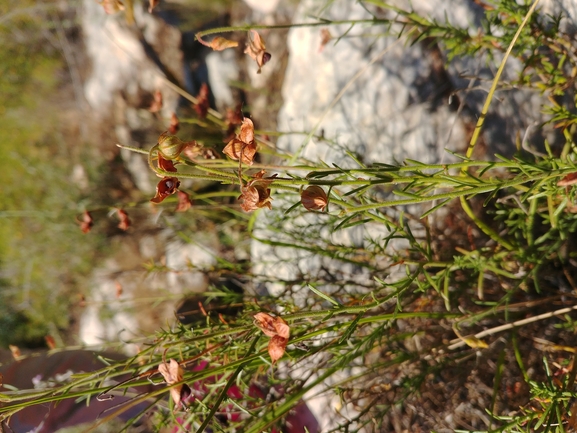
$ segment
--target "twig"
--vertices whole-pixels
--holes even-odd
[[[574,310],[577,310],[577,305],[564,308],[551,312],[541,314],[536,316],[495,327],[478,333],[473,335],[473,338],[478,339],[518,327],[531,323],[568,313]],[[461,347],[467,344],[465,340],[466,338],[453,339],[448,347],[449,350],[453,350]]]

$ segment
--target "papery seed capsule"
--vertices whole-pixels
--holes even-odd
[[[310,211],[323,211],[326,207],[328,203],[327,195],[323,189],[319,186],[315,185],[311,185],[301,192],[301,202],[306,209]]]

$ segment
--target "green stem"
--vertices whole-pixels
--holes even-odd
[[[229,26],[213,28],[198,32],[195,36],[197,40],[202,38],[208,35],[220,33],[229,33],[239,31],[248,31],[252,29],[258,30],[271,29],[269,30],[278,29],[286,29],[302,27],[313,27],[334,25],[349,24],[389,24],[395,21],[394,20],[386,19],[374,19],[352,20],[337,20],[333,21],[324,19],[319,21],[306,23],[299,23],[275,25],[268,25],[250,24],[238,26]]]
[[[470,207],[465,196],[460,196],[460,202],[462,207],[466,214],[472,219],[476,226],[480,229],[487,235],[496,242],[501,245],[505,248],[510,251],[514,250],[514,246],[500,236],[480,219],[478,218]]]
[[[238,375],[249,362],[245,362],[240,364],[228,380],[225,386],[221,391],[218,397],[208,415],[198,429],[196,433],[202,433],[206,428],[216,413],[230,388],[234,383]],[[248,351],[244,358],[245,360],[249,354],[253,352],[257,342],[260,338],[255,337]]]
[[[477,142],[487,114],[500,78],[506,63],[519,36],[532,15],[539,1],[540,0],[535,0],[516,32],[501,62],[497,71],[478,120],[474,131],[470,141],[469,146],[466,152],[466,157],[470,158]]]

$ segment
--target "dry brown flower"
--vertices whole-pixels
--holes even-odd
[[[245,143],[235,138],[236,139],[231,140],[223,150],[223,153],[228,156],[233,160],[237,160],[241,159],[242,163],[246,165],[252,165],[256,154],[257,148],[255,142],[249,143]]]
[[[265,170],[261,170],[252,177],[254,178],[241,188],[242,195],[238,198],[243,200],[241,207],[244,211],[249,212],[261,208],[266,207],[270,210],[272,208],[269,185],[272,183],[276,176],[276,173],[273,177],[264,178]]]
[[[180,181],[175,177],[164,177],[158,184],[156,188],[156,193],[155,197],[150,200],[151,202],[156,203],[161,203],[164,199],[170,195],[175,193],[180,185]]]
[[[183,149],[181,153],[182,154],[188,158],[188,159],[193,160],[199,155],[205,151],[202,144],[197,142],[194,140],[191,141],[186,143],[186,145]]]
[[[274,365],[280,358],[284,355],[288,341],[289,340],[278,335],[274,335],[270,340],[268,346],[268,352]]]
[[[171,358],[169,363],[164,362],[158,366],[158,371],[163,377],[167,385],[171,386],[183,380],[184,371],[177,361]],[[173,387],[170,390],[170,394],[175,404],[175,408],[179,408],[182,402],[191,396],[191,390],[189,386],[185,384],[181,384]]]
[[[242,200],[241,207],[245,212],[250,212],[261,208],[266,207],[270,210],[272,207],[270,193],[270,188],[267,188],[267,185],[259,182],[255,182],[246,185],[241,188],[242,192],[241,196],[239,196],[239,200]]]
[[[271,316],[269,313],[259,312],[253,316],[254,320],[254,324],[266,335],[270,337],[277,335],[288,339],[290,335],[290,328],[284,319],[279,316]]]
[[[125,231],[129,228],[131,224],[131,220],[129,219],[128,215],[125,211],[121,209],[117,209],[117,214],[119,218],[120,221],[118,225],[118,228]]]
[[[321,42],[319,48],[319,53],[323,51],[326,45],[333,37],[328,29],[324,28],[320,30],[321,40]]]
[[[279,316],[274,317],[266,313],[261,312],[254,315],[254,323],[266,336],[271,337],[268,347],[268,351],[272,361],[274,363],[283,356],[290,336],[290,326]]]
[[[194,108],[200,118],[204,119],[207,115],[210,106],[209,97],[209,88],[207,84],[203,83],[196,98],[197,98],[197,102],[194,106]]]
[[[163,98],[162,94],[160,90],[156,90],[154,93],[154,99],[152,103],[149,108],[150,113],[155,113],[159,112],[162,108],[163,104]]]
[[[252,29],[249,32],[247,46],[244,53],[248,54],[251,58],[255,60],[258,66],[258,70],[257,73],[261,73],[261,69],[271,58],[271,54],[266,52],[266,49],[264,41],[261,37],[256,30]]]
[[[226,49],[236,47],[238,46],[238,42],[227,39],[223,37],[218,36],[214,38],[213,38],[209,44],[207,45],[211,48],[216,51],[222,51]]]
[[[254,320],[254,324],[266,335],[270,338],[278,334],[275,327],[275,320],[276,318],[266,313],[260,312],[253,316]]]
[[[323,189],[319,186],[315,185],[311,185],[301,192],[301,202],[306,209],[310,211],[323,211],[326,207],[328,203],[328,199],[327,195]]]
[[[179,190],[177,191],[178,203],[175,212],[184,212],[188,210],[192,205],[192,202],[189,195],[185,192]]]
[[[170,160],[164,158],[160,152],[159,151],[158,158],[158,165],[159,169],[170,172],[177,172],[177,170],[174,165],[174,163]]]
[[[82,220],[80,222],[80,227],[83,233],[88,233],[91,229],[93,225],[93,220],[91,214],[87,211],[85,211],[82,216]]]
[[[254,125],[251,119],[245,118],[242,123],[239,133],[235,138],[231,140],[223,150],[223,153],[234,160],[241,160],[242,163],[248,165],[252,165],[257,149],[254,137]]]
[[[179,120],[176,114],[176,113],[173,112],[171,116],[170,123],[168,129],[168,133],[171,134],[176,134],[180,127],[179,122]]]

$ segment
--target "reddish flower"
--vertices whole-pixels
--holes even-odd
[[[129,228],[131,224],[131,220],[129,219],[128,215],[125,211],[121,209],[117,209],[117,214],[120,220],[119,225],[118,223],[118,228],[125,231]]]
[[[178,203],[175,212],[184,212],[188,210],[192,205],[192,202],[189,195],[185,192],[179,190],[177,191]]]
[[[93,225],[93,220],[90,213],[87,211],[85,211],[82,216],[82,220],[78,222],[80,222],[80,227],[83,233],[88,233],[91,229]]]
[[[162,94],[160,90],[156,90],[154,93],[154,98],[152,103],[149,108],[150,113],[155,113],[159,112],[162,108],[163,104],[163,98]]]
[[[161,203],[164,199],[170,195],[175,193],[180,185],[180,181],[175,177],[164,177],[158,184],[156,188],[156,193],[155,197],[150,200],[151,202],[156,203]]]
[[[235,109],[227,108],[225,118],[226,123],[227,127],[226,137],[224,142],[228,142],[234,138],[234,132],[237,125],[241,125],[243,121],[242,111],[240,105]]]
[[[168,129],[169,134],[175,134],[179,129],[179,120],[176,114],[176,113],[172,112],[170,123]]]
[[[323,51],[323,50],[326,45],[333,37],[328,29],[324,28],[320,30],[321,40],[321,42],[319,48],[319,53]]]
[[[158,157],[158,167],[163,170],[165,171],[172,172],[177,172],[177,170],[174,165],[174,163],[170,160],[165,159],[159,152]]]
[[[210,105],[208,97],[209,97],[209,89],[207,84],[203,83],[197,96],[197,102],[194,107],[195,110],[200,118],[205,118],[208,112]]]

